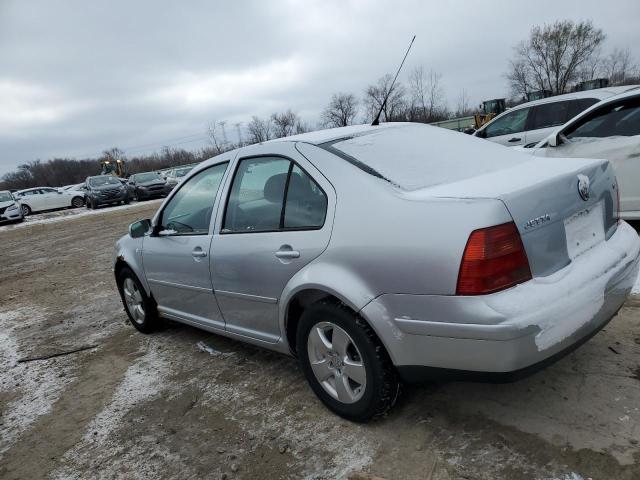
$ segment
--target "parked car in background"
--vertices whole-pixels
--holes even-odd
[[[607,99],[593,106],[554,132],[551,136],[534,147],[529,153],[537,157],[586,158],[608,159],[614,167],[618,183],[620,200],[620,216],[625,219],[640,220],[640,90],[634,90]]]
[[[21,205],[23,216],[27,216],[34,212],[73,207],[77,208],[84,205],[83,192],[73,190],[61,191],[55,188],[47,187],[37,187],[17,191],[14,195]]]
[[[621,307],[639,272],[640,238],[630,226],[618,220],[614,172],[607,160],[537,159],[455,132],[420,124],[393,123],[377,126],[353,126],[303,134],[227,152],[200,164],[177,186],[152,219],[134,223],[116,245],[113,263],[117,285],[132,325],[146,334],[160,327],[160,316],[298,357],[311,388],[330,409],[349,419],[361,421],[383,414],[396,402],[401,379],[413,381],[444,375],[490,374],[501,379],[514,378],[556,360],[600,330]]]
[[[24,220],[20,203],[16,200],[11,192],[7,190],[0,191],[0,223],[11,222],[20,222]]]
[[[79,183],[81,184],[76,184],[68,185],[58,188],[58,190],[65,191],[71,190],[78,191],[83,191],[84,183]]]
[[[186,167],[180,167],[172,169],[167,172],[165,176],[167,183],[173,188],[195,167],[191,166]]]
[[[126,186],[122,183],[118,177],[111,175],[100,175],[96,176],[88,177],[84,185],[85,199],[87,208],[94,209],[103,205],[124,203],[122,204],[128,204],[130,200],[129,193]]]
[[[586,109],[602,100],[614,95],[637,88],[639,86],[623,86],[597,89],[555,96],[525,103],[512,108],[501,114],[476,131],[473,135],[482,138],[507,146],[520,146],[531,147],[547,137],[558,126],[562,125]]]
[[[140,173],[130,176],[127,183],[128,190],[132,199],[137,201],[162,197],[168,195],[172,187],[168,184],[166,179],[160,174],[156,172],[148,172],[144,173]]]

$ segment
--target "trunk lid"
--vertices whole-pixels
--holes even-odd
[[[527,255],[533,276],[546,276],[565,266],[576,256],[612,235],[617,225],[616,198],[616,179],[610,164],[605,160],[581,159],[537,158],[529,162],[520,163],[511,167],[455,182],[404,193],[409,197],[429,197],[473,199],[488,198],[498,199],[503,202],[511,215],[521,236]],[[582,196],[579,190],[579,183],[583,189]]]

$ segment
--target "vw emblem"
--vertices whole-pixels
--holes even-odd
[[[584,175],[580,174],[576,177],[578,177],[578,192],[583,201],[587,201],[590,196],[590,182],[588,177]]]

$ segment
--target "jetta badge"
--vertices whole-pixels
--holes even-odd
[[[590,182],[588,177],[582,174],[578,174],[578,192],[583,201],[587,201],[590,196]]]

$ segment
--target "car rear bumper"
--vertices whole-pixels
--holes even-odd
[[[498,293],[482,296],[382,295],[364,307],[361,312],[370,322],[385,345],[400,373],[408,380],[418,380],[421,372],[427,377],[433,377],[436,369],[464,372],[520,373],[556,360],[598,332],[617,312],[625,301],[638,274],[639,267],[640,239],[630,226],[623,221],[611,238],[574,259],[570,265],[547,277],[540,277]]]

